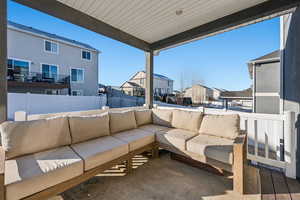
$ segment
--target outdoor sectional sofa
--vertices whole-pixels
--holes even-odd
[[[0,127],[2,142],[0,161],[1,199],[13,200],[22,199],[46,199],[62,192],[126,160],[127,170],[130,171],[132,163],[131,158],[145,151],[151,150],[154,155],[158,155],[158,148],[160,147],[175,153],[183,155],[198,161],[203,162],[234,173],[234,190],[244,193],[244,166],[246,158],[245,151],[245,143],[246,137],[239,131],[239,115],[204,115],[200,112],[179,110],[155,109],[137,109],[139,110],[111,111],[89,116],[61,116],[30,121],[16,122],[4,122]]]

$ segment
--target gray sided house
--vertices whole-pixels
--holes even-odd
[[[26,93],[28,92],[32,93],[45,94],[78,95],[93,96],[98,95],[98,61],[99,51],[89,45],[46,32],[37,29],[12,22],[8,22],[8,73],[7,77],[8,83],[8,92]]]
[[[278,50],[253,60],[248,63],[248,67],[251,79],[253,80],[253,112],[259,113],[276,114],[280,114],[280,51]]]

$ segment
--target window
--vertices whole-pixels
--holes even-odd
[[[8,68],[9,69],[13,69],[13,60],[12,59],[8,59],[8,64],[7,62]]]
[[[14,70],[13,71],[13,72],[16,76],[17,74],[20,75],[29,75],[29,65],[30,65],[28,61],[24,61],[15,59],[8,59],[8,69]]]
[[[58,77],[58,67],[54,65],[42,64],[42,77],[45,79],[55,79],[55,81]]]
[[[82,50],[82,59],[87,60],[91,60],[91,52]]]
[[[53,42],[45,40],[45,51],[47,52],[56,53],[57,55],[58,51],[58,43]]]
[[[142,77],[140,80],[140,83],[143,87],[144,83],[144,79]]]
[[[72,90],[72,93],[71,91],[72,96],[83,96],[83,94],[82,90]]]
[[[84,82],[84,70],[82,69],[71,69],[71,81],[74,82]]]
[[[55,90],[47,89],[46,91],[45,89],[45,94],[50,95],[59,95],[59,90]]]

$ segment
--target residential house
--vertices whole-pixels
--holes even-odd
[[[70,39],[33,28],[12,22],[8,22],[8,92],[25,93],[54,94],[68,95],[66,94],[77,95],[84,95],[91,96],[98,95],[98,61],[99,51],[89,45]]]
[[[192,99],[192,103],[195,104],[201,104],[206,103],[209,101],[213,100],[213,90],[210,88],[203,85],[197,84],[189,88],[185,89],[184,93],[184,97],[189,97]]]
[[[127,94],[133,96],[144,96],[145,92],[146,82],[146,75],[145,71],[139,71],[121,86],[122,90]],[[173,92],[173,80],[165,76],[158,74],[154,74],[153,89],[154,95],[157,96],[162,96],[168,94],[172,94]]]
[[[124,93],[128,94],[126,95],[135,96],[144,96],[145,94],[145,89],[138,84],[134,82],[128,81],[126,81],[121,87]]]
[[[252,60],[248,63],[248,67],[250,76],[253,81],[253,112],[259,113],[278,114],[280,113],[280,50],[275,51],[263,56],[256,59]]]
[[[226,90],[216,88],[212,88],[213,95],[213,99],[217,101],[219,100],[221,93],[225,91]]]

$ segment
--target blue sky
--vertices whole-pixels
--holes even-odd
[[[178,89],[189,86],[194,82],[200,82],[210,87],[223,88],[229,90],[238,90],[248,88],[251,83],[248,72],[246,63],[250,60],[261,56],[279,48],[279,18],[270,20],[211,37],[171,49],[163,51],[155,58],[155,73],[159,73],[167,76],[174,80],[174,88]],[[145,66],[145,59],[144,52],[137,49],[95,33],[45,14],[9,1],[8,8],[8,19],[15,22],[30,26],[52,33],[90,44],[102,52],[99,58],[99,81],[104,84],[118,86],[131,77],[137,70],[144,70]],[[180,83],[183,77],[185,83]]]

